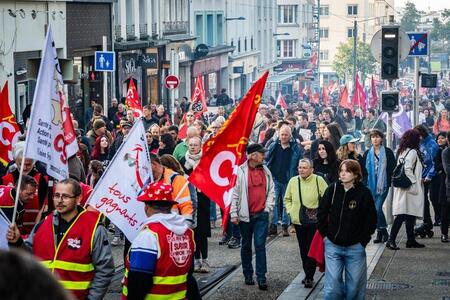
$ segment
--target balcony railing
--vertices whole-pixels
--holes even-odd
[[[121,33],[121,25],[115,25],[114,27],[115,33],[114,31],[115,36],[115,40],[117,41],[121,41],[122,40]]]
[[[134,40],[136,39],[135,32],[135,25],[133,24],[131,25],[126,25],[126,32],[127,40]]]
[[[165,35],[184,34],[188,33],[189,22],[187,21],[165,21],[167,22],[163,22],[163,34]]]
[[[140,38],[141,39],[145,39],[149,37],[148,33],[147,24],[140,24],[139,26],[140,36],[139,34]]]
[[[155,22],[156,23],[152,23],[152,29],[151,27],[152,34],[152,38],[156,38],[158,34],[157,31],[157,23]]]

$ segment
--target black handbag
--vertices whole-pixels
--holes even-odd
[[[412,184],[411,180],[409,179],[405,173],[405,165],[404,167],[405,162],[405,158],[409,153],[412,150],[410,149],[403,158],[399,159],[399,161],[398,165],[394,168],[392,176],[392,185],[395,187],[405,189],[409,188]],[[416,163],[413,170],[414,173],[415,171]]]
[[[316,225],[317,221],[317,208],[309,208],[302,204],[301,188],[300,177],[298,177],[299,196],[300,200],[300,220],[301,224],[306,226],[311,225]],[[318,178],[316,175],[316,180],[317,192],[319,200],[320,202],[320,193],[318,185]]]

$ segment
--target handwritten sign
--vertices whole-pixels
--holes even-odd
[[[88,200],[88,205],[101,212],[107,217],[124,233],[127,238],[131,241],[136,237],[146,218],[144,210],[144,203],[136,200],[139,192],[141,191],[144,184],[151,176],[151,171],[149,153],[145,137],[145,131],[141,118],[135,124],[107,168]]]

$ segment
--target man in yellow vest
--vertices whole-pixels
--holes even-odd
[[[171,213],[171,208],[176,203],[172,196],[173,189],[171,185],[161,182],[152,182],[137,199],[145,203],[145,212],[148,217],[146,226],[142,228],[138,235],[134,240],[125,261],[125,276],[123,282],[123,288],[122,299],[186,299],[188,272],[192,265],[194,249],[193,232],[187,225],[184,218],[180,215]]]
[[[21,246],[30,250],[52,273],[56,275],[60,283],[78,299],[102,299],[106,292],[114,273],[114,264],[111,249],[107,239],[107,234],[105,228],[99,224],[100,216],[99,212],[88,211],[77,205],[82,197],[82,191],[78,182],[72,179],[65,179],[56,184],[53,199],[56,210],[35,226],[26,241],[21,240],[18,227],[12,224],[7,234],[8,243],[14,246]]]

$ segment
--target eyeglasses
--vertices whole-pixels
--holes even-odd
[[[192,115],[185,115],[188,117],[195,117]]]
[[[72,196],[67,194],[63,194],[55,193],[53,196],[53,198],[57,200],[60,199],[65,200],[63,201],[70,199],[78,197],[76,196]]]

